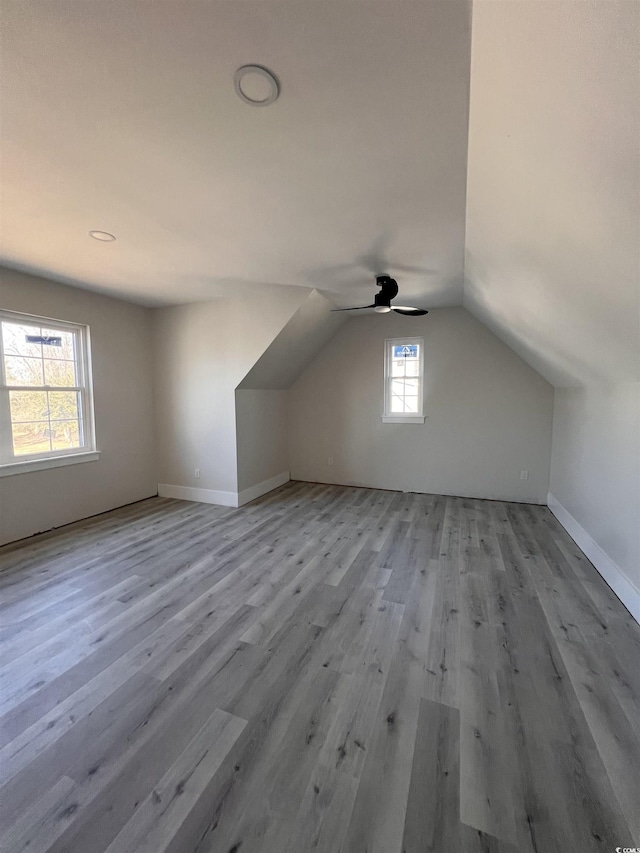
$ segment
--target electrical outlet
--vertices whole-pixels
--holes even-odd
[[[529,473],[528,470],[521,470],[520,473],[520,480],[528,480]]]
[[[195,479],[199,479],[200,477],[200,469],[198,468],[197,467],[194,471],[194,475]]]
[[[328,463],[330,466],[334,464],[334,458],[331,456],[329,456],[328,459]]]

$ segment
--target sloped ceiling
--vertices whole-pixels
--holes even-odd
[[[640,380],[640,3],[609,1],[558,2],[474,0],[473,21],[464,305],[556,386],[599,381]]]
[[[399,278],[401,301],[427,307],[462,303],[554,385],[640,380],[640,4],[635,0],[473,0],[473,30],[466,0],[322,0],[246,0],[79,3],[75,0],[8,0],[3,4],[1,108],[2,261],[9,265],[153,305],[262,293],[269,283],[321,289],[337,306],[367,304],[374,290],[372,274],[383,269]],[[233,94],[234,69],[250,61],[274,69],[283,84],[279,101],[264,110],[246,106]],[[117,233],[117,243],[101,244],[86,237],[92,227]]]
[[[252,293],[268,283],[322,288],[347,305],[372,296],[374,272],[399,273],[402,298],[435,305],[460,303],[463,279],[471,2],[345,0],[110,0],[106,3],[71,0],[6,0],[2,6],[2,255],[3,263],[150,304],[165,304]],[[234,71],[248,62],[266,65],[281,79],[281,97],[267,109],[247,106],[234,94]],[[116,243],[102,244],[87,237],[90,228],[115,233]]]
[[[285,390],[291,386],[347,320],[347,313],[330,313],[331,303],[315,289],[308,296],[242,380],[237,387],[241,389],[272,390]]]

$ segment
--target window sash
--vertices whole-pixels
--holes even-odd
[[[8,385],[6,381],[4,341],[0,330],[0,465],[41,460],[90,452],[95,450],[95,440],[89,340],[89,327],[49,318],[8,311],[0,311],[0,322],[44,327],[49,331],[74,334],[74,359],[52,359],[69,361],[75,363],[76,385]],[[69,392],[78,394],[78,419],[69,419],[70,423],[78,424],[79,447],[45,450],[32,453],[18,454],[14,452],[10,397],[10,392]],[[46,360],[43,353],[41,360]]]
[[[423,416],[424,353],[424,342],[422,338],[411,337],[407,338],[386,339],[385,344],[384,385],[384,417],[403,418],[414,418]],[[406,371],[401,375],[393,375],[392,365],[394,361],[399,360],[393,358],[393,350],[395,346],[407,344],[419,347],[417,360],[418,370],[415,375],[407,375]],[[402,395],[403,405],[403,411],[393,411],[392,406],[393,392],[393,383],[399,380],[404,384],[408,380],[417,382],[417,411],[406,411],[406,398],[415,399],[416,395]],[[409,359],[414,363],[417,359]]]

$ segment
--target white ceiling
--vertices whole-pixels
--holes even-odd
[[[167,304],[252,292],[267,283],[316,287],[330,292],[338,305],[360,304],[374,293],[373,270],[397,275],[401,301],[427,306],[461,303],[463,281],[471,6],[466,0],[381,2],[353,0],[166,1],[3,0],[1,112],[2,259],[5,264],[148,304]],[[266,109],[244,105],[233,92],[234,71],[247,62],[271,68],[282,82],[280,100]],[[101,244],[86,236],[91,228],[115,233],[116,243]]]
[[[149,304],[166,304],[261,292],[268,283],[319,288],[338,305],[367,304],[374,290],[372,272],[385,270],[399,278],[401,302],[425,306],[463,304],[555,385],[640,379],[640,4],[635,0],[473,0],[473,35],[467,0],[231,0],[112,0],[108,2],[4,0],[2,31],[1,145],[2,239],[0,261],[13,266]],[[267,108],[247,107],[233,92],[233,73],[239,65],[254,62],[270,67],[282,81],[279,101]],[[90,228],[112,231],[118,242],[103,245],[87,237]]]
[[[603,381],[639,381],[640,371],[640,4],[635,0],[569,0],[501,2],[474,0],[473,17],[464,305],[556,386]]]

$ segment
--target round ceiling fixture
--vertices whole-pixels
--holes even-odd
[[[116,237],[112,234],[103,231],[97,230],[92,230],[88,232],[90,237],[99,241],[104,242],[112,242],[116,240]]]
[[[264,67],[256,65],[246,65],[239,68],[234,74],[234,85],[236,93],[246,103],[253,106],[266,106],[275,102],[279,95],[279,83],[274,74]]]

